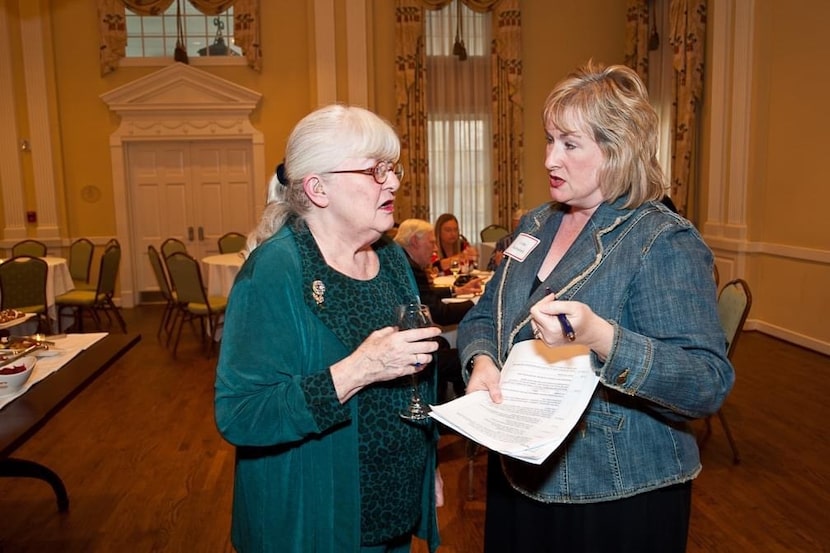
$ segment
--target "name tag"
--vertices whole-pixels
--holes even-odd
[[[526,258],[537,246],[541,241],[537,238],[525,233],[521,233],[513,240],[511,244],[504,252],[505,255],[522,263]]]

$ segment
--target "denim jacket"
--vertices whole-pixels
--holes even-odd
[[[623,199],[600,205],[568,251],[545,281],[531,294],[532,286],[564,214],[557,204],[548,203],[525,215],[516,231],[540,238],[540,243],[522,262],[505,257],[483,295],[459,326],[458,345],[463,367],[476,355],[489,355],[501,368],[513,344],[531,338],[529,310],[550,288],[559,299],[581,301],[614,326],[613,346],[604,362],[592,353],[592,364],[601,381],[579,424],[561,447],[539,467],[502,456],[503,469],[508,480],[519,492],[543,502],[586,503],[617,499],[693,479],[701,469],[696,439],[687,422],[716,413],[734,384],[734,370],[726,356],[726,340],[718,320],[712,254],[692,224],[653,201],[634,209],[623,209]]]

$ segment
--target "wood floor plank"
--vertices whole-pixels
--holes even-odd
[[[0,553],[190,552],[232,553],[229,536],[234,450],[219,437],[213,418],[213,382],[216,357],[206,359],[194,334],[185,329],[176,359],[154,338],[161,310],[157,305],[124,310],[131,331],[142,332],[143,340],[56,416],[14,455],[39,461],[60,473],[70,493],[70,513],[58,514],[51,489],[41,481],[0,478]],[[830,358],[752,331],[742,337],[736,352],[737,384],[724,408],[742,453],[742,464],[733,465],[729,447],[718,421],[713,419],[712,433],[703,450],[703,471],[694,484],[689,553],[773,552],[827,552],[830,535],[827,524],[830,501],[830,447],[824,430],[830,372]],[[443,543],[439,553],[476,553],[482,551],[485,493],[486,454],[476,455],[472,499],[468,499],[466,443],[454,435],[443,436],[439,452],[447,504],[438,511]],[[424,543],[416,542],[412,551],[426,553]]]

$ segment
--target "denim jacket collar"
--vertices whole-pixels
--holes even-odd
[[[498,290],[498,296],[504,294],[508,303],[515,305],[524,304],[513,321],[504,321],[512,327],[510,333],[511,339],[528,324],[530,307],[540,300],[549,290],[560,299],[567,300],[572,298],[616,240],[614,231],[641,210],[622,209],[628,197],[622,197],[611,203],[601,203],[566,254],[537,289],[531,294],[537,271],[548,251],[565,213],[564,204],[549,203],[531,212],[521,223],[515,233],[525,233],[539,239],[539,243],[522,263],[507,257],[501,282],[505,282],[509,273],[511,287]]]

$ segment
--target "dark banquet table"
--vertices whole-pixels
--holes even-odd
[[[109,334],[79,353],[56,372],[34,385],[25,393],[0,410],[0,477],[24,477],[41,479],[50,484],[55,492],[59,511],[67,511],[69,507],[69,497],[60,476],[47,467],[35,461],[16,458],[11,455],[92,382],[141,340],[141,334]]]

